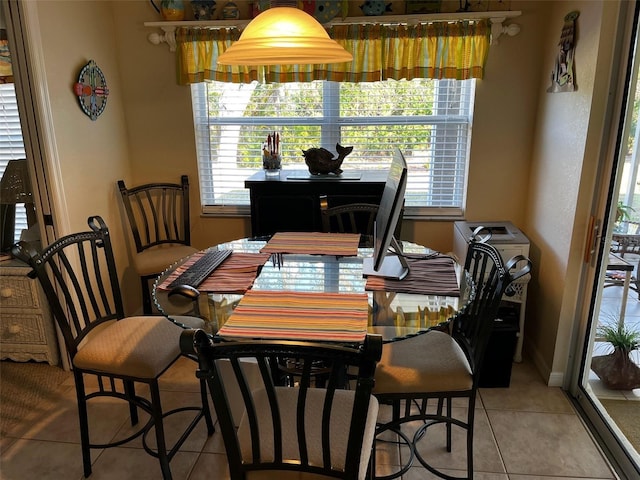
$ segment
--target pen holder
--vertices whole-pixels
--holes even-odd
[[[278,177],[280,173],[281,167],[281,156],[277,154],[263,154],[263,167],[265,171],[265,176],[270,177]]]

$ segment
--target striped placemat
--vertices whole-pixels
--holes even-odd
[[[197,289],[202,292],[233,293],[243,294],[252,286],[258,273],[258,269],[269,259],[270,255],[265,253],[246,253],[234,252],[221,264],[214,271]],[[169,284],[198,260],[205,252],[199,252],[194,254],[186,261],[181,265],[158,286],[158,288],[167,290]]]
[[[350,343],[363,341],[366,335],[368,315],[367,293],[353,294],[262,291],[249,290],[244,296],[227,321],[217,334],[222,337],[234,337],[268,339],[324,341]]]
[[[353,256],[357,255],[357,251],[361,234],[333,233],[311,232],[277,232],[272,237],[260,251],[264,253],[312,254],[322,255]]]
[[[460,291],[455,269],[455,261],[450,257],[444,255],[427,259],[416,259],[406,258],[410,269],[409,274],[402,280],[397,280],[374,276],[367,277],[365,290],[380,290],[401,293],[450,296],[459,297]]]

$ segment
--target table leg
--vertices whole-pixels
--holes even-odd
[[[618,322],[618,327],[622,328],[624,324],[624,320],[626,311],[626,307],[630,285],[632,275],[632,271],[628,270],[625,274],[625,278],[623,288],[622,300],[622,304],[620,310],[620,314]]]

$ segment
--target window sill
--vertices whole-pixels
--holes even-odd
[[[455,208],[414,207],[406,207],[403,218],[406,220],[429,221],[452,221],[464,219],[463,209]],[[226,206],[202,206],[201,217],[221,217],[250,218],[251,214],[249,205]]]
[[[504,33],[510,36],[518,35],[520,28],[516,23],[503,27],[503,22],[521,15],[522,11],[488,11],[486,12],[471,12],[404,15],[395,15],[351,17],[332,20],[323,25],[327,26],[343,24],[382,23],[416,23],[443,22],[459,20],[470,20],[489,19],[491,23],[491,44],[497,44],[500,36]],[[155,45],[167,43],[171,52],[176,50],[175,30],[179,27],[237,28],[242,29],[252,20],[244,20],[182,21],[174,21],[144,22],[144,27],[159,28],[165,33],[149,33],[148,40]]]

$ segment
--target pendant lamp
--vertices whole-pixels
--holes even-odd
[[[310,15],[300,9],[289,7],[273,7],[261,13],[252,20],[243,31],[239,39],[217,58],[220,65],[279,65],[302,64],[324,64],[346,62],[352,61],[353,56],[335,41],[330,38],[322,25]]]

